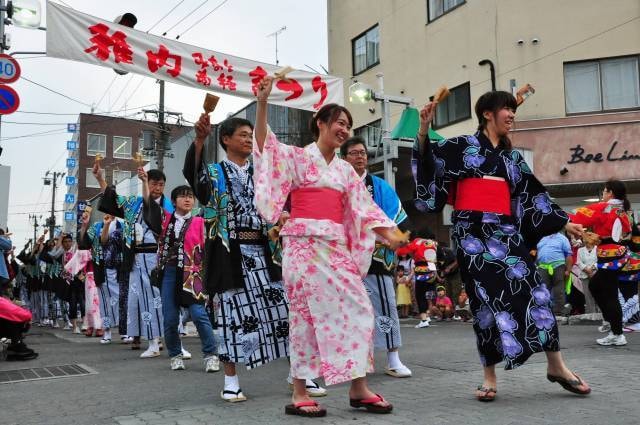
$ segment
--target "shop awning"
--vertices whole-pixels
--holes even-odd
[[[415,108],[408,107],[403,110],[401,117],[391,133],[391,138],[398,140],[413,140],[418,132],[419,126],[419,111]],[[444,138],[429,127],[429,140],[436,141],[443,140]]]

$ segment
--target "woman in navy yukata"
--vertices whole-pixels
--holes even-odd
[[[438,103],[430,102],[420,111],[420,127],[414,147],[413,169],[417,184],[417,208],[424,212],[440,212],[447,202],[452,204],[453,239],[455,243],[458,260],[473,314],[477,345],[484,371],[484,383],[477,388],[476,397],[481,401],[493,401],[497,393],[495,365],[503,360],[507,370],[521,366],[533,353],[544,351],[547,357],[547,379],[574,393],[585,395],[591,391],[589,385],[566,367],[560,352],[557,324],[551,309],[550,293],[540,278],[529,252],[543,236],[563,230],[579,238],[583,226],[569,222],[567,214],[551,201],[545,188],[535,177],[519,152],[512,149],[508,134],[513,125],[517,106],[516,100],[509,92],[495,91],[486,93],[477,100],[475,111],[480,124],[475,135],[467,135],[430,143],[424,142]]]

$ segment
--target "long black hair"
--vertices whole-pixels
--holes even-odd
[[[613,194],[614,198],[623,201],[623,207],[625,211],[629,211],[631,208],[629,200],[627,198],[627,194],[626,185],[622,181],[614,179],[609,179],[605,184],[605,188]]]
[[[475,113],[479,122],[478,131],[482,132],[486,129],[487,121],[484,117],[484,112],[489,111],[495,114],[502,109],[507,108],[511,109],[515,112],[517,109],[517,102],[515,98],[511,93],[504,91],[491,91],[482,95],[477,101],[475,105]],[[501,136],[498,147],[505,150],[512,150],[512,145],[510,139],[506,136]]]

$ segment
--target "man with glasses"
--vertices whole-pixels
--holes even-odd
[[[374,338],[374,348],[387,350],[388,364],[385,374],[400,378],[410,377],[412,373],[399,359],[398,349],[401,345],[401,337],[393,279],[397,258],[395,252],[376,242],[371,265],[364,282],[372,304],[374,308],[375,317]],[[367,152],[365,140],[361,137],[357,136],[350,138],[341,145],[340,149],[341,157],[351,164],[356,172],[360,177],[376,203],[398,226],[402,231],[406,230],[409,224],[408,218],[395,191],[391,188],[385,180],[367,173]]]

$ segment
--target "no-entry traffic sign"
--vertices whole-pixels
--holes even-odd
[[[18,95],[16,91],[9,86],[5,85],[0,85],[0,115],[5,115],[10,114],[16,111],[20,104],[20,100]]]
[[[0,82],[5,84],[12,83],[19,79],[21,72],[20,66],[16,60],[11,56],[6,54],[0,54]]]

